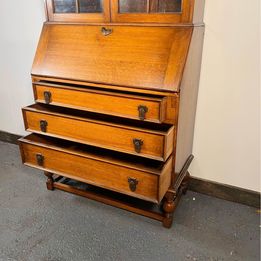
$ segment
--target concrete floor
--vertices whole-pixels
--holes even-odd
[[[0,142],[0,260],[56,261],[73,260],[79,261],[88,260],[138,261],[143,260],[180,261],[185,260],[240,260],[245,261],[260,260],[259,242],[259,215],[256,209],[191,192],[183,197],[176,212],[173,227],[169,230],[162,227],[160,223],[125,211],[57,190],[53,192],[47,191],[45,187],[45,178],[41,172],[21,165],[18,146]]]

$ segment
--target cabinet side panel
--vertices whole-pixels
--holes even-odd
[[[204,26],[200,27],[195,27],[194,30],[191,43],[189,52],[181,84],[180,95],[180,102],[179,113],[178,126],[177,141],[176,154],[175,173],[179,172],[187,159],[192,152],[195,118],[197,101],[199,81],[200,77],[201,62],[202,58],[202,52],[204,32]]]
[[[194,24],[198,23],[202,23],[203,22],[204,14],[205,0],[195,0],[194,7],[193,22]]]

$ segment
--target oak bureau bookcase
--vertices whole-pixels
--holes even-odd
[[[204,32],[203,16],[204,0],[45,0],[47,20],[44,24],[32,68],[32,85],[36,103],[22,109],[25,127],[31,134],[19,140],[22,160],[25,165],[43,170],[47,178],[47,188],[51,190],[58,189],[79,195],[124,209],[162,222],[165,227],[172,227],[173,213],[182,194],[186,192],[189,180],[188,168],[193,158],[191,154]]]

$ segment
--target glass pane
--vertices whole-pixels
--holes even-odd
[[[146,13],[147,11],[147,0],[119,0],[119,12],[122,13]]]
[[[79,0],[79,12],[82,13],[101,13],[103,9],[102,7],[103,1],[104,0]]]
[[[75,0],[56,0],[52,1],[54,2],[54,12],[57,13],[75,13],[76,11],[76,5]]]
[[[162,13],[177,12],[181,12],[182,0],[159,0],[158,7],[158,8],[157,12]]]

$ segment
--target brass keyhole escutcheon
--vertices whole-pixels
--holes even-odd
[[[44,91],[44,99],[46,104],[49,104],[51,101],[51,92],[49,91]]]
[[[141,120],[145,120],[146,116],[147,111],[148,113],[148,108],[147,107],[143,105],[139,105],[138,107],[139,115],[139,119]]]
[[[40,129],[42,132],[46,132],[47,130],[47,128],[48,124],[46,120],[40,120]]]
[[[143,141],[140,139],[134,138],[136,139],[133,139],[134,148],[137,153],[140,153],[141,152],[142,144],[143,146]]]
[[[128,181],[130,190],[133,192],[135,192],[138,184],[138,180],[134,178],[128,177]]]
[[[101,29],[101,33],[105,36],[111,35],[110,34],[114,31],[111,29],[107,29],[109,28],[102,27]]]
[[[44,156],[42,154],[38,153],[36,155],[36,159],[37,163],[39,166],[43,166],[44,160]]]

